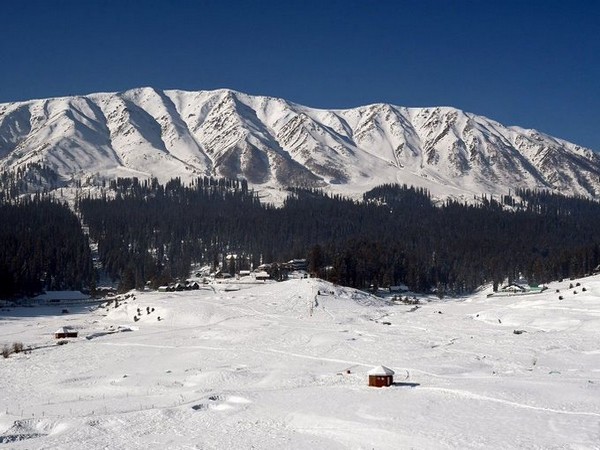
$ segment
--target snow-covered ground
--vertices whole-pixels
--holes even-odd
[[[68,306],[69,314],[61,314],[63,307],[16,308],[0,311],[0,344],[18,342],[35,347],[33,351],[0,359],[0,448],[109,448],[113,449],[218,448],[232,449],[307,448],[423,449],[454,448],[542,448],[581,449],[600,448],[600,276],[577,280],[582,285],[569,290],[570,281],[551,284],[546,292],[537,295],[488,298],[485,291],[463,299],[429,302],[419,306],[393,305],[360,292],[309,279],[251,286],[233,292],[216,284],[207,289],[177,293],[138,293],[116,307]],[[396,370],[395,386],[380,389],[367,387],[367,370],[381,363]],[[64,325],[79,330],[79,337],[57,346],[53,332]],[[140,308],[140,321],[132,321]]]

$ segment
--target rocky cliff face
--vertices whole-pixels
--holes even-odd
[[[427,108],[408,108],[379,104],[344,110],[317,110],[274,98],[253,96],[228,90],[189,92],[142,88],[119,93],[102,93],[83,96],[30,101],[0,105],[0,168],[13,171],[33,161],[48,165],[65,180],[96,180],[127,176],[156,177],[163,182],[176,175],[185,180],[204,175],[246,178],[257,189],[299,186],[321,187],[339,192],[358,193],[382,183],[402,183],[426,187],[436,196],[470,196],[481,193],[500,194],[515,188],[550,189],[566,194],[600,198],[600,156],[590,150],[532,130],[504,126],[494,121],[449,107]]]

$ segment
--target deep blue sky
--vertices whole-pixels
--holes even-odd
[[[17,0],[2,3],[0,18],[0,103],[31,99],[125,89],[144,86],[198,90],[226,87],[253,94],[276,96],[313,107],[342,108],[382,102],[405,106],[453,106],[509,124],[533,128],[600,151],[600,1],[596,0],[515,0],[313,1],[209,1]]]

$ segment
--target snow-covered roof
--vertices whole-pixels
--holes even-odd
[[[255,277],[264,277],[268,278],[270,277],[268,273],[265,271],[258,271],[260,272],[256,272]]]
[[[512,291],[516,290],[523,291],[527,290],[528,286],[520,285],[522,284],[513,283],[506,286],[502,287],[502,290],[505,291]]]
[[[88,299],[91,297],[79,291],[47,291],[43,294],[39,295],[35,297],[35,300],[83,300]]]
[[[393,285],[389,287],[391,291],[400,291],[400,290],[404,291],[408,291],[409,290],[408,285],[400,283],[402,284],[394,285]]]
[[[393,370],[385,366],[381,365],[376,367],[375,367],[369,371],[368,370],[368,375],[381,376],[385,376],[394,375],[395,373]]]
[[[55,334],[62,334],[75,332],[69,328],[65,327],[62,327],[55,331]]]

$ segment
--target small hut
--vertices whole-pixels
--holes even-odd
[[[393,376],[395,372],[391,369],[387,367],[381,365],[372,369],[368,372],[369,380],[369,386],[375,387],[379,387],[390,386],[393,384]]]
[[[57,339],[68,338],[75,338],[78,336],[78,332],[65,327],[61,327],[54,333],[54,337]]]
[[[255,279],[258,281],[264,281],[270,278],[270,275],[265,271],[259,271],[255,273]]]

